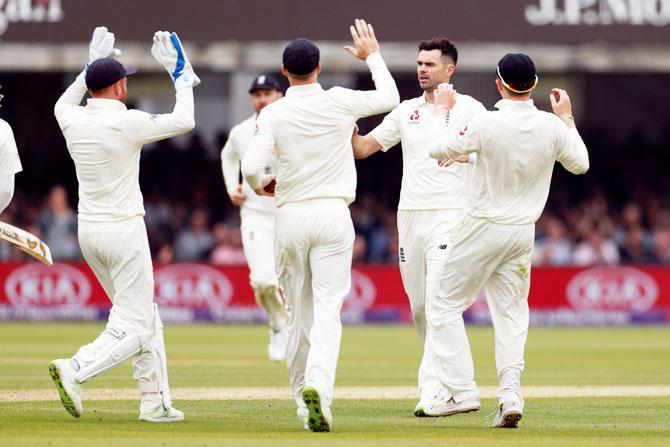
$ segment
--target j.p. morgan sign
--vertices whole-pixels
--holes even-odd
[[[0,33],[3,44],[40,42],[53,43],[70,42],[85,43],[95,25],[105,25],[115,33],[121,45],[136,41],[148,46],[155,30],[165,28],[178,31],[183,40],[206,46],[213,43],[283,41],[302,36],[321,41],[344,41],[349,39],[349,26],[353,17],[363,17],[373,23],[380,38],[387,42],[409,42],[414,47],[417,41],[431,36],[446,35],[455,42],[585,43],[603,40],[611,43],[668,45],[667,35],[670,24],[670,0],[466,0],[423,0],[418,8],[416,2],[372,0],[275,0],[258,7],[258,2],[244,1],[197,0],[197,8],[182,0],[141,1],[135,0],[95,1],[86,0],[0,0]]]
[[[581,25],[585,26],[636,25],[640,26],[649,25],[661,27],[670,24],[670,0],[540,0],[537,4],[528,5],[524,11],[526,21],[530,24],[535,26],[556,25]]]

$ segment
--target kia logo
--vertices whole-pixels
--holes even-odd
[[[574,309],[578,310],[625,311],[643,312],[651,308],[657,300],[659,291],[657,284],[651,276],[639,270],[628,267],[598,267],[581,272],[572,279],[568,285],[566,291],[568,300]]]
[[[186,308],[211,308],[220,310],[226,307],[232,297],[233,287],[226,276],[213,268],[204,265],[186,264],[174,264],[159,268],[155,272],[155,299],[158,304],[169,307]]]
[[[52,267],[48,267],[41,264],[28,264],[17,269],[10,274],[5,283],[5,293],[9,301],[16,307],[37,307],[84,306],[91,296],[91,285],[87,277],[81,272],[75,268],[65,264],[56,264]]]
[[[352,281],[351,290],[345,299],[342,307],[346,310],[367,310],[373,303],[376,297],[377,291],[375,286],[371,279],[366,275],[353,269],[351,273]]]

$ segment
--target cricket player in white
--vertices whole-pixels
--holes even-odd
[[[12,129],[8,123],[4,120],[0,119],[0,213],[6,209],[13,197],[15,181],[15,174],[22,171],[22,167]],[[3,97],[0,94],[0,99]]]
[[[233,128],[221,153],[223,175],[227,191],[233,204],[240,207],[241,227],[243,246],[250,272],[250,281],[257,304],[265,310],[269,318],[270,328],[270,342],[268,346],[268,355],[271,361],[284,361],[286,356],[287,330],[287,316],[283,300],[280,293],[275,268],[274,243],[274,219],[276,211],[275,198],[257,195],[246,181],[239,182],[240,164],[255,133],[257,116],[262,109],[283,96],[278,81],[270,75],[262,75],[255,78],[249,91],[254,114]],[[275,166],[265,166],[269,173]]]
[[[351,287],[351,268],[354,231],[348,206],[355,199],[356,175],[351,139],[355,123],[359,118],[386,112],[398,105],[399,97],[395,83],[379,52],[379,47],[371,25],[357,19],[351,31],[355,47],[345,47],[350,53],[367,63],[376,86],[374,91],[357,91],[336,87],[325,91],[317,81],[320,70],[318,47],[306,39],[296,39],[284,49],[282,71],[291,85],[284,97],[262,110],[258,119],[258,130],[242,163],[242,172],[252,188],[259,193],[270,192],[276,183],[275,251],[280,285],[286,299],[289,318],[289,337],[287,351],[287,363],[300,419],[311,431],[329,431],[332,423],[331,405],[342,330],[340,318],[341,306]],[[276,181],[264,171],[274,149],[276,153],[277,170]]]
[[[162,323],[153,299],[154,288],[152,264],[144,220],[143,198],[139,186],[139,169],[140,153],[143,145],[190,131],[194,126],[193,86],[199,83],[176,33],[158,32],[154,35],[152,54],[169,72],[176,90],[176,104],[172,113],[157,115],[126,109],[127,75],[133,73],[111,57],[121,52],[114,50],[114,35],[102,26],[94,30],[90,46],[89,64],[55,104],[55,114],[75,165],[79,186],[79,240],[83,255],[103,287],[112,304],[106,329],[91,343],[81,347],[72,358],[55,360],[48,367],[66,409],[77,418],[83,413],[80,391],[81,384],[131,358],[141,397],[140,420],[152,422],[182,421],[185,414],[173,408],[170,397]],[[88,88],[92,96],[85,107],[78,106]]]
[[[386,151],[400,142],[402,146],[403,160],[402,186],[398,208],[399,253],[399,266],[405,290],[409,298],[415,327],[423,342],[426,335],[426,300],[435,294],[441,275],[449,236],[461,216],[465,198],[465,190],[467,177],[476,156],[464,156],[457,159],[460,163],[448,158],[439,164],[429,156],[428,150],[435,136],[435,121],[444,122],[444,118],[434,118],[434,91],[440,83],[448,83],[455,70],[458,54],[454,45],[446,38],[438,37],[419,43],[419,53],[417,59],[417,73],[420,86],[424,92],[422,96],[404,101],[394,110],[386,116],[382,123],[366,136],[355,135],[353,141],[355,158],[365,158],[379,150]],[[424,352],[418,374],[420,400],[413,413],[419,417],[425,416],[424,407],[440,400],[444,393],[429,345],[424,342]],[[482,104],[470,96],[459,94],[459,100],[449,115],[450,122],[461,128],[475,116],[486,111]]]
[[[588,152],[575,126],[569,97],[564,90],[553,89],[550,98],[554,114],[538,111],[529,96],[537,84],[536,69],[531,59],[523,54],[508,54],[499,61],[496,84],[503,99],[496,104],[498,111],[480,114],[463,127],[450,123],[430,152],[435,159],[454,158],[475,152],[478,156],[468,194],[466,215],[453,236],[438,294],[428,305],[428,337],[449,393],[445,401],[426,408],[426,414],[444,416],[467,411],[475,405],[479,407],[479,395],[474,379],[474,369],[462,314],[476,299],[483,286],[495,331],[496,364],[500,383],[498,394],[500,404],[493,425],[497,427],[516,427],[522,416],[524,403],[520,385],[529,320],[528,297],[535,224],[547,201],[554,164],[558,160],[570,173],[581,174],[589,169]],[[450,85],[440,86],[436,95],[437,115],[444,116],[456,107],[460,99]]]

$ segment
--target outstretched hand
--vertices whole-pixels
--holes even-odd
[[[109,32],[108,27],[100,26],[95,28],[92,34],[90,43],[89,44],[89,56],[88,63],[90,64],[99,59],[111,57],[117,57],[121,55],[121,51],[114,48],[115,42],[115,37],[114,33]]]
[[[344,49],[359,59],[366,60],[369,55],[374,53],[379,52],[379,44],[375,36],[372,25],[365,22],[365,20],[359,19],[355,19],[355,24],[349,27],[352,37],[354,46],[345,45]]]
[[[198,76],[194,73],[193,68],[177,34],[173,32],[162,31],[158,31],[154,34],[151,52],[154,57],[166,70],[171,76],[176,88],[187,87],[196,87],[200,82]]]

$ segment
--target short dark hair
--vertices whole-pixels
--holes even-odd
[[[457,64],[458,56],[458,52],[455,46],[451,41],[446,38],[442,37],[433,37],[433,38],[426,40],[420,42],[418,46],[419,51],[425,51],[440,50],[443,56],[445,56],[449,58],[453,61],[454,65]]]

